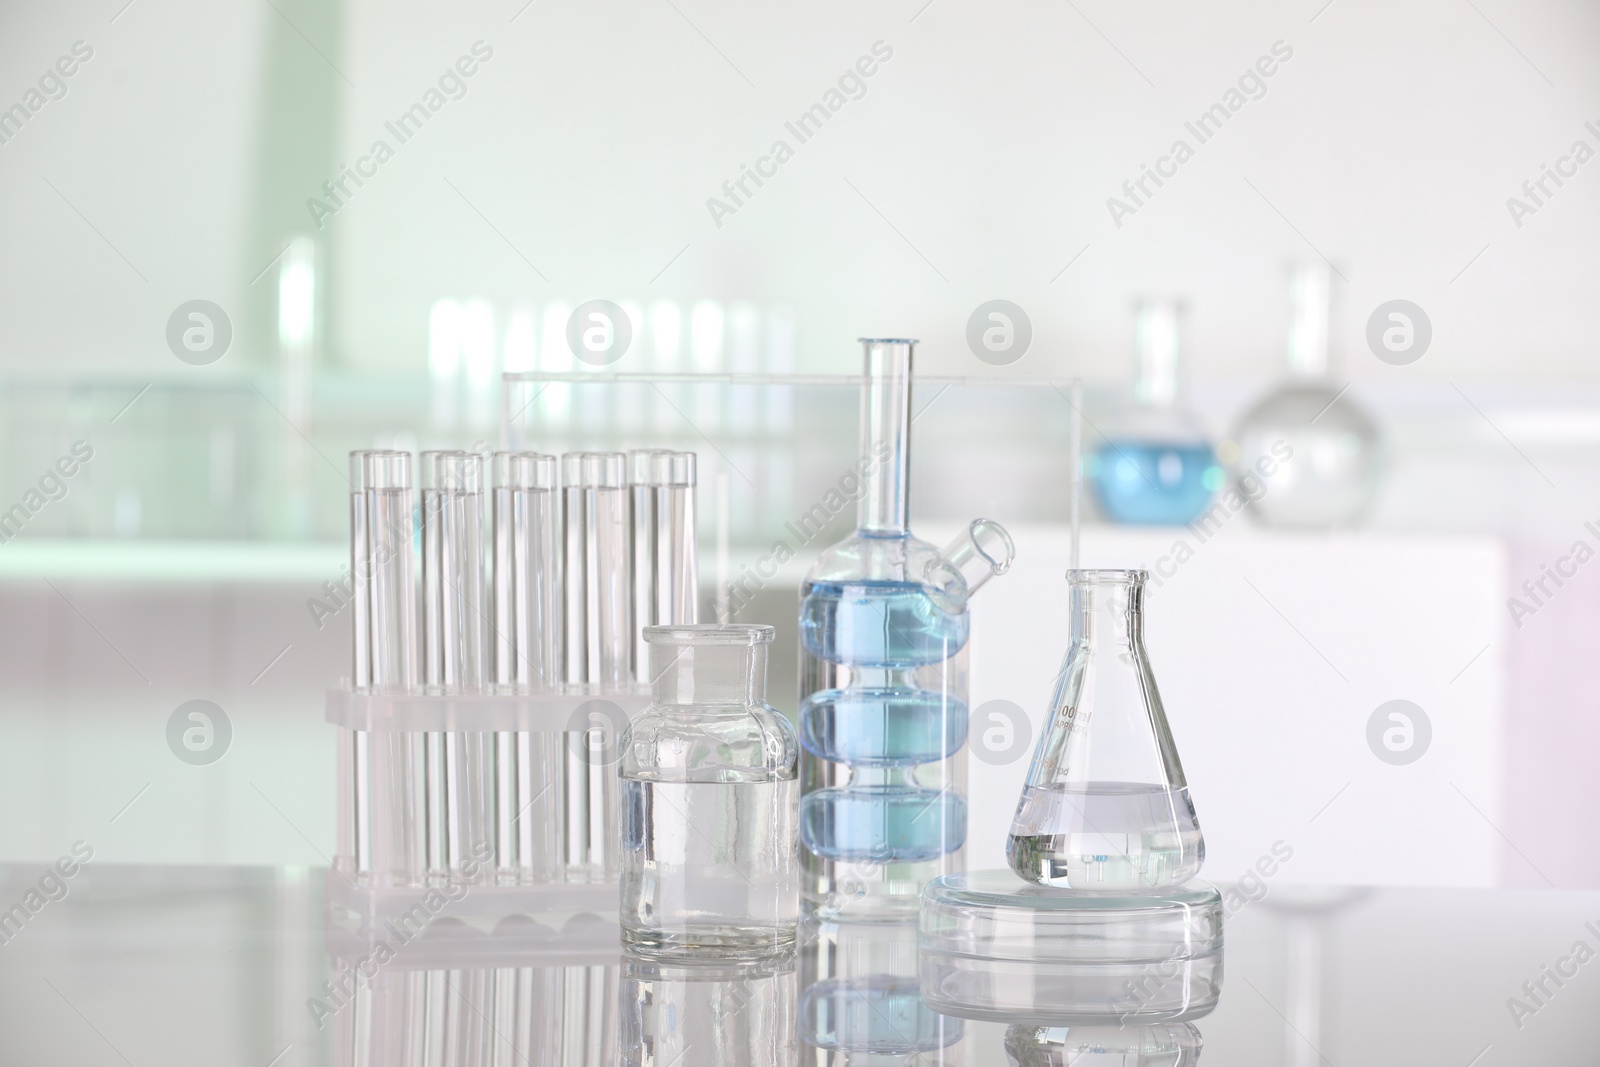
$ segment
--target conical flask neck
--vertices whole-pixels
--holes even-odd
[[[1075,644],[1088,647],[1092,655],[1142,651],[1142,640],[1144,579],[1142,573],[1129,571],[1081,571],[1070,574],[1071,637]]]
[[[914,340],[863,339],[864,359],[860,438],[863,494],[858,505],[858,530],[883,535],[904,534],[908,529],[909,451],[911,363]]]

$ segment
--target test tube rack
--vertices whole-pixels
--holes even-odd
[[[470,452],[423,452],[421,506],[414,505],[409,452],[356,452],[350,458],[354,649],[352,679],[328,692],[325,719],[338,729],[338,843],[328,887],[330,925],[369,935],[409,916],[450,916],[481,931],[511,916],[540,916],[538,936],[584,946],[595,936],[614,944],[615,926],[598,935],[584,916],[614,924],[617,885],[616,740],[629,720],[649,703],[638,632],[646,625],[694,622],[698,595],[694,453],[648,450],[629,453],[573,453],[557,458],[533,453],[495,453],[492,487],[486,488],[484,457]]]

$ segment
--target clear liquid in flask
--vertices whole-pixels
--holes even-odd
[[[1007,846],[1008,862],[1019,875],[1036,884],[1076,890],[1137,890],[1182,884],[1197,874],[1204,859],[1204,840],[1186,787],[1174,789],[1137,783],[1097,782],[1025,789]]]

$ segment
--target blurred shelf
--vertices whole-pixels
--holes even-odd
[[[0,546],[0,580],[49,579],[143,582],[226,582],[266,584],[309,581],[318,583],[339,578],[350,557],[346,544],[322,542],[223,541],[58,539],[18,539]]]

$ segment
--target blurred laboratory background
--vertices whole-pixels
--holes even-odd
[[[643,0],[465,2],[111,0],[47,4],[0,3],[0,595],[6,743],[0,750],[0,861],[46,861],[91,838],[98,863],[325,865],[334,845],[334,749],[323,694],[349,672],[347,452],[357,448],[672,447],[698,452],[702,613],[779,626],[771,693],[793,713],[796,588],[818,551],[850,530],[854,509],[826,503],[853,458],[861,336],[918,337],[911,510],[914,527],[936,543],[977,513],[1013,529],[1017,567],[973,608],[973,738],[993,724],[1006,757],[972,759],[972,866],[997,866],[1027,755],[1007,731],[1037,731],[1064,644],[1073,379],[1083,380],[1086,565],[1152,568],[1149,644],[1219,881],[1244,872],[1279,840],[1294,846],[1280,880],[1401,887],[1600,887],[1591,760],[1600,735],[1600,404],[1595,288],[1600,233],[1600,8],[1573,0],[1174,4],[901,2],[783,6]],[[211,700],[232,724],[227,757],[201,768],[174,759],[165,731],[174,707]],[[606,359],[575,358],[573,313],[597,300],[615,309]]]

